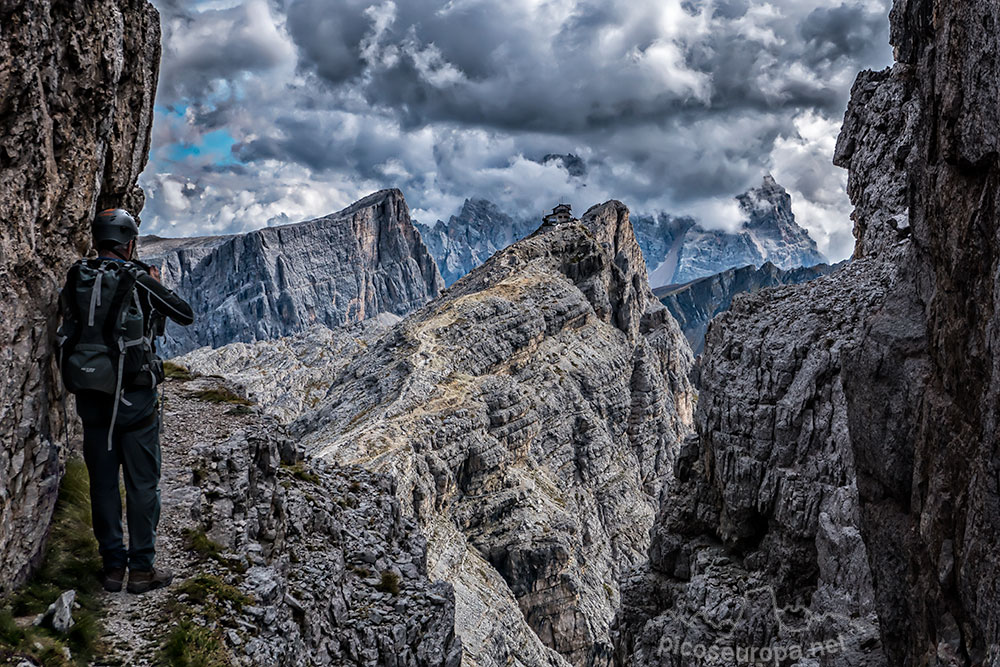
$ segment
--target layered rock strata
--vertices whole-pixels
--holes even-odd
[[[61,410],[55,410],[61,389],[52,360],[57,294],[70,263],[89,249],[89,222],[97,209],[121,205],[138,212],[144,200],[135,182],[147,159],[159,60],[159,17],[146,0],[101,0],[87,3],[7,2],[0,9],[0,198],[5,221],[0,230],[0,367],[0,442],[0,594],[23,581],[41,552],[60,480],[60,451],[68,430]]]
[[[618,602],[615,583],[625,568],[643,558],[656,499],[678,442],[689,424],[692,397],[687,377],[692,355],[675,322],[649,289],[642,258],[623,204],[612,202],[591,209],[581,221],[545,228],[497,255],[398,326],[344,369],[319,407],[293,424],[306,447],[319,455],[391,472],[397,480],[401,502],[422,524],[429,538],[431,573],[456,585],[456,626],[471,664],[584,664],[593,646],[607,646],[608,626]]]
[[[456,627],[469,665],[584,665],[594,644],[609,650],[608,626],[618,605],[617,581],[621,573],[644,557],[658,494],[680,441],[689,428],[693,395],[687,378],[693,358],[676,324],[648,287],[642,258],[623,205],[611,201],[588,212],[582,221],[547,227],[499,253],[444,292],[441,297],[387,331],[375,342],[357,333],[350,363],[329,362],[304,354],[309,342],[330,334],[315,330],[288,346],[300,359],[287,371],[297,387],[319,382],[319,403],[292,424],[292,431],[312,454],[392,474],[404,512],[416,517],[429,540],[429,573],[456,586]],[[244,369],[238,379],[248,391],[268,392],[268,355],[232,346],[212,352],[199,351],[181,359],[195,371],[229,373],[238,366]]]
[[[407,206],[400,191],[383,189],[339,212],[307,222],[266,228],[237,236],[176,239],[144,237],[140,243],[142,258],[160,267],[164,283],[182,295],[194,308],[197,324],[187,328],[168,324],[161,350],[169,357],[203,346],[217,347],[233,342],[250,342],[288,336],[318,324],[333,327],[355,323],[382,313],[403,315],[436,297],[444,285],[436,266],[411,221]]]
[[[1000,534],[996,421],[1000,368],[996,355],[1000,210],[995,195],[1000,177],[998,87],[994,85],[1000,45],[995,28],[1000,4],[899,0],[890,15],[897,62],[893,69],[858,76],[835,159],[850,170],[849,192],[855,205],[856,260],[841,272],[806,285],[742,297],[709,327],[701,373],[702,387],[696,420],[699,434],[682,456],[658,516],[647,570],[637,572],[623,594],[616,659],[621,664],[688,664],[676,649],[684,641],[715,649],[725,646],[814,650],[802,658],[819,665],[995,664],[1000,658],[1000,598],[995,544]]]

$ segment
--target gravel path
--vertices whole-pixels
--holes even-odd
[[[191,451],[195,445],[223,442],[236,430],[245,427],[258,417],[254,414],[234,414],[232,404],[212,403],[190,397],[191,392],[218,386],[211,378],[189,381],[167,380],[161,391],[166,398],[161,442],[162,456],[161,490],[162,506],[157,541],[157,565],[173,570],[175,574],[174,584],[170,588],[153,591],[143,595],[133,595],[126,592],[102,594],[106,608],[102,639],[107,653],[94,665],[154,665],[161,642],[172,621],[165,607],[171,596],[171,589],[198,572],[210,569],[185,547],[184,530],[195,526],[197,522],[195,515],[199,506],[199,490],[192,485]]]

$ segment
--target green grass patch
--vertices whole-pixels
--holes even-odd
[[[168,604],[169,616],[180,619],[166,636],[161,646],[159,654],[160,663],[176,667],[228,667],[234,663],[227,649],[220,620],[230,614],[230,608],[240,612],[245,605],[252,604],[253,600],[234,586],[211,574],[201,573],[181,583],[173,592],[173,597]]]
[[[101,568],[101,560],[93,537],[89,493],[89,479],[85,464],[80,459],[69,459],[61,484],[46,552],[41,567],[23,588],[0,603],[0,664],[13,656],[29,656],[44,665],[87,665],[99,652],[100,624],[102,609],[97,593],[101,589],[96,574]],[[33,616],[44,612],[61,593],[71,588],[77,592],[76,602],[81,606],[72,613],[75,624],[66,635],[28,624],[22,628],[15,619]],[[66,661],[62,647],[70,649],[73,661]]]
[[[302,462],[298,462],[293,465],[283,464],[282,463],[281,468],[290,474],[295,478],[313,484],[319,484],[321,481],[319,476],[305,468]]]
[[[163,367],[164,373],[166,378],[184,381],[190,380],[194,377],[189,369],[180,364],[170,361],[163,361]]]
[[[218,387],[214,388],[201,390],[189,393],[188,397],[207,402],[216,403],[223,403],[241,406],[253,406],[253,402],[242,397],[223,387]]]
[[[228,410],[226,414],[233,415],[248,415],[253,413],[255,411],[248,405],[238,404]]]
[[[175,667],[229,667],[233,663],[225,647],[224,639],[219,628],[210,628],[196,624],[192,619],[186,618],[178,623],[170,632],[161,649],[160,655],[161,663]]]
[[[234,586],[225,582],[218,576],[204,573],[200,573],[182,583],[177,589],[177,594],[185,594],[189,597],[186,603],[212,607],[204,617],[208,620],[218,620],[220,608],[227,602],[233,605],[237,611],[241,611],[244,606],[252,604],[253,600]]]
[[[202,562],[212,560],[230,569],[243,574],[247,570],[245,562],[239,559],[224,556],[222,545],[210,539],[203,530],[185,529],[182,534],[187,548],[197,554]]]
[[[400,592],[400,580],[398,575],[391,571],[387,570],[382,572],[380,582],[375,585],[375,589],[381,592],[386,592],[395,595]]]

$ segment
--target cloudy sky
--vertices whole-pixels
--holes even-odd
[[[563,199],[579,210],[614,197],[636,211],[694,215],[710,227],[736,224],[733,197],[772,173],[792,194],[796,216],[833,260],[845,258],[853,248],[845,172],[831,165],[833,148],[857,71],[889,65],[888,0],[296,0],[205,1],[152,0],[161,13],[164,40],[151,159],[140,181],[149,196],[142,229],[168,237],[234,232],[326,215],[379,188],[400,187],[416,219],[427,224],[454,214],[467,196],[491,199],[510,212],[536,215]],[[575,155],[579,160],[544,158],[551,155]]]

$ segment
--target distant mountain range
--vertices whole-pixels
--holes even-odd
[[[657,288],[653,292],[669,310],[679,324],[695,355],[701,354],[704,347],[705,335],[711,319],[729,309],[735,296],[739,294],[755,292],[765,288],[804,283],[833,272],[846,264],[847,260],[834,265],[822,264],[785,270],[779,268],[769,261],[759,268],[751,265],[736,269],[729,269],[720,273],[679,285],[671,285]]]
[[[797,224],[788,192],[768,174],[761,186],[736,197],[745,218],[738,231],[708,229],[689,217],[633,215],[631,220],[650,275],[650,282],[653,287],[682,283],[748,265],[759,267],[769,261],[781,270],[822,264],[827,261],[808,232]],[[433,225],[416,224],[448,286],[500,250],[535,230],[540,225],[540,217],[516,217],[502,211],[492,202],[481,199],[468,199],[457,215]]]
[[[446,285],[450,285],[476,267],[482,264],[497,252],[525,237],[539,227],[541,219],[516,219],[503,212],[492,202],[482,199],[467,199],[458,215],[452,216],[447,223],[441,222],[431,226],[416,223],[417,228],[439,268]]]

